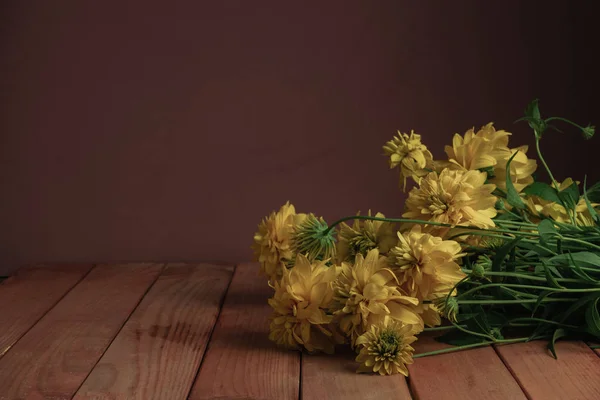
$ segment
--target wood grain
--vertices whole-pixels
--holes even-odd
[[[439,399],[512,399],[526,399],[525,395],[509,371],[504,365],[492,347],[484,347],[415,359],[415,363],[409,366],[409,382],[413,393],[418,400]],[[415,354],[451,346],[436,342],[431,334],[421,334],[415,345]]]
[[[97,266],[26,334],[13,347],[0,361],[0,399],[65,399],[73,396],[138,303],[148,288],[154,281],[162,269],[162,265],[154,264],[125,264]]]
[[[92,264],[79,265],[40,265],[24,267],[18,270],[9,278],[0,284],[0,358],[50,309],[92,269]]]
[[[600,399],[600,359],[584,342],[566,341],[557,342],[556,346],[557,360],[552,357],[546,347],[548,341],[535,341],[533,342],[516,344],[497,347],[497,351],[529,397],[534,400],[539,399],[547,400],[556,399]]]
[[[354,400],[376,400],[390,398],[401,400],[406,399],[410,400],[411,397],[406,380],[403,375],[389,376],[381,376],[374,374],[356,374],[358,365],[354,360],[356,356],[348,347],[340,347],[335,355],[318,354],[314,355],[302,354],[302,399],[307,400],[335,399]]]
[[[109,398],[152,400],[186,399],[199,367],[209,337],[217,318],[222,300],[232,276],[233,267],[227,266],[171,264],[159,278],[137,308],[77,393],[74,399]]]
[[[273,343],[268,340],[269,324],[268,319],[272,311],[266,300],[273,294],[263,276],[258,276],[258,264],[242,264],[237,267],[223,307],[189,399],[193,400],[204,399],[274,399],[278,400],[297,399],[299,394],[300,353],[278,349]]]

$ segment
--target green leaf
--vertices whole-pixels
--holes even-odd
[[[585,317],[587,325],[587,331],[591,334],[600,339],[600,315],[598,309],[600,297],[598,297],[587,306]]]
[[[533,318],[537,310],[547,296],[553,293],[552,291],[544,291],[540,293],[531,314],[532,319]]]
[[[505,244],[499,248],[493,258],[492,263],[492,271],[498,272],[502,270],[502,265],[504,261],[507,256],[511,251],[520,241],[524,237],[520,236],[516,238]]]
[[[530,102],[525,111],[525,117],[521,120],[526,120],[531,128],[534,130],[536,137],[541,137],[547,126],[545,121],[541,117],[539,109],[539,101],[540,100],[536,99]]]
[[[513,183],[511,179],[510,165],[515,156],[519,153],[516,151],[509,159],[506,165],[506,177],[507,199],[508,203],[514,207],[520,209],[524,209],[525,205],[523,201],[516,190]]]
[[[548,348],[552,354],[555,359],[557,359],[557,357],[555,349],[555,344],[557,340],[568,335],[568,331],[562,328],[557,328],[554,332],[550,342],[548,344]]]
[[[600,217],[594,208],[589,200],[588,195],[587,197],[586,186],[587,176],[584,177],[583,193],[583,197],[585,201],[588,210],[594,221],[598,224],[600,224]]]
[[[578,186],[576,182],[573,182],[570,186],[563,190],[558,193],[559,198],[560,198],[566,207],[569,212],[574,211],[580,198]]]
[[[563,313],[561,319],[558,321],[561,323],[565,323],[570,316],[579,309],[587,304],[591,302],[597,301],[600,297],[600,293],[595,292],[582,297],[569,306],[569,308]]]
[[[556,189],[546,183],[542,182],[535,182],[523,189],[523,193],[530,195],[534,195],[540,198],[551,202],[560,203],[560,199],[556,190]]]
[[[546,277],[547,281],[552,287],[557,288],[565,288],[562,286],[558,283],[553,275],[551,270],[547,264],[543,259],[540,259],[544,268],[544,270]]]
[[[600,202],[600,182],[598,182],[595,184],[587,190],[587,194],[588,198],[592,203],[596,203]]]
[[[580,266],[580,267],[595,268],[600,272],[600,255],[592,252],[584,251],[572,253],[565,254],[561,254],[547,259],[547,262],[552,265],[559,265],[557,266],[567,265],[571,262]]]
[[[555,237],[559,235],[559,234],[554,225],[549,219],[543,219],[538,225],[538,232],[540,235],[540,242],[543,246],[548,247],[550,240]]]

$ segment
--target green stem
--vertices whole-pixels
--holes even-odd
[[[495,287],[502,287],[527,289],[538,290],[542,290],[551,292],[566,293],[578,293],[595,292],[600,291],[600,288],[573,289],[565,289],[549,287],[542,286],[528,285],[517,284],[503,283],[491,283],[482,285],[469,290],[459,295],[456,299],[462,298],[472,293],[485,289]]]
[[[596,249],[596,250],[600,250],[600,246],[594,244],[583,240],[561,236],[561,240],[571,242],[580,244],[584,246]]]
[[[470,226],[456,225],[431,221],[413,219],[395,218],[387,218],[355,215],[342,218],[329,225],[327,229],[323,231],[323,235],[327,235],[335,226],[346,221],[353,220],[366,220],[387,222],[396,223],[413,223],[417,224],[437,226],[453,228],[470,229],[480,231],[500,233],[511,234],[521,234],[527,236],[539,236],[539,234],[535,233],[522,232],[509,230],[495,229],[482,228]]]
[[[553,184],[557,192],[560,192],[560,187],[558,183],[554,177],[548,165],[543,157],[540,147],[539,142],[540,144],[540,135],[535,131],[535,143],[538,156],[550,177]],[[574,218],[570,213],[568,213],[571,221],[573,225],[577,225]],[[567,211],[568,209],[563,200],[559,197],[562,205]]]
[[[583,131],[585,128],[567,119],[560,117],[550,117],[545,120],[546,123],[552,121],[552,120],[556,120],[560,121],[565,122]]]
[[[565,324],[555,321],[540,318],[528,317],[523,317],[519,318],[515,318],[509,321],[508,320],[508,324],[511,324],[516,321],[530,321],[549,324],[556,325],[567,328],[576,329],[580,328],[578,326]]]
[[[457,329],[456,326],[452,325],[447,325],[443,326],[431,327],[424,328],[423,332],[430,332],[448,330],[453,329]]]
[[[468,304],[491,305],[513,304],[534,303],[539,301],[536,299],[523,299],[521,300],[457,300],[458,304]],[[563,298],[555,299],[549,298],[545,298],[540,301],[544,303],[551,302],[574,302],[580,299],[574,298]]]
[[[506,344],[524,342],[529,338],[517,338],[515,339],[508,339],[492,341],[477,343],[466,345],[456,346],[448,348],[431,351],[418,354],[414,355],[413,358],[419,358],[441,354],[464,350],[472,348],[482,347],[494,344]]]
[[[547,282],[547,279],[544,277],[510,272],[506,272],[486,271],[484,276],[493,276],[512,277],[530,280],[543,282]],[[559,282],[570,283],[576,283],[589,285],[589,282],[577,279],[567,278],[555,278],[555,280]],[[464,273],[468,274],[472,273],[472,270],[464,269],[463,270]]]

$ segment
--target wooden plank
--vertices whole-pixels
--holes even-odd
[[[275,399],[279,400],[298,399],[299,391],[300,353],[279,349],[268,339],[269,325],[268,319],[272,311],[266,300],[273,294],[263,276],[258,276],[258,264],[244,264],[237,267],[216,326],[212,336],[197,379],[190,395],[189,400],[208,399]]]
[[[406,379],[401,375],[382,377],[377,374],[357,374],[356,370],[359,364],[354,361],[356,354],[348,348],[340,348],[335,355],[320,354],[312,355],[302,354],[302,399],[307,400],[334,399],[355,400],[376,400],[388,398],[402,400],[411,398]]]
[[[26,334],[13,347],[0,361],[0,393],[3,399],[40,399],[44,398],[61,399],[71,398],[85,379],[103,353],[162,269],[162,265],[154,264],[98,265]]]
[[[14,275],[9,278],[0,285],[0,358],[49,310],[88,273],[92,266],[92,264],[78,265],[39,265],[23,267],[16,271]]]
[[[529,398],[549,400],[554,399],[600,399],[600,359],[584,342],[568,341],[561,341],[556,343],[557,360],[552,357],[546,347],[548,341],[535,341],[527,343],[522,343],[497,347],[497,351],[513,374]]]
[[[232,277],[233,267],[227,266],[171,264],[159,278],[137,308],[77,393],[74,399],[107,398],[139,399],[148,400],[186,399],[197,372],[209,337],[217,318],[222,300]]]
[[[525,395],[509,371],[505,366],[492,347],[483,347],[415,359],[415,363],[409,366],[409,382],[412,392],[419,400],[438,399],[526,399]],[[431,334],[422,334],[414,345],[416,354],[443,348],[450,346],[435,341]]]

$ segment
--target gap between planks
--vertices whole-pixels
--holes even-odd
[[[70,265],[39,265],[27,266],[19,269],[10,277],[0,284],[0,328],[0,358],[50,310],[80,282],[92,270],[93,264],[74,264]]]
[[[190,390],[218,315],[223,298],[232,277],[233,267],[216,266],[207,264],[169,264],[140,303],[76,394],[75,399],[104,398],[151,399],[185,399]]]
[[[555,347],[558,359],[554,359],[547,349],[547,341],[533,341],[524,343],[496,346],[496,351],[529,398],[549,400],[556,399],[600,399],[600,358],[584,342],[576,341],[558,341]]]
[[[126,264],[122,265],[100,265],[95,267],[57,304],[40,319],[0,360],[0,399],[31,398],[71,398],[136,306],[148,288],[158,276],[164,266],[157,264]]]
[[[198,375],[189,397],[190,400],[207,399],[250,399],[297,400],[299,392],[300,360],[300,353],[278,349],[268,338],[269,320],[272,310],[266,301],[272,294],[272,290],[267,284],[266,279],[258,274],[258,264],[248,263],[237,266],[221,312],[210,341]]]

